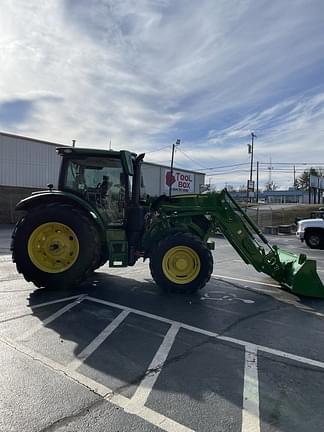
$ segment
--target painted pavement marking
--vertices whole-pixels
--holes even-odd
[[[42,321],[41,321],[36,325],[32,327],[25,332],[20,335],[17,339],[17,341],[21,341],[25,339],[27,339],[38,331],[42,328],[45,327],[59,317],[74,307],[82,302],[86,297],[85,293],[84,295],[78,296],[76,300],[74,302],[70,303],[57,311]]]
[[[213,272],[212,276],[216,278],[220,278],[232,280],[236,280],[238,281],[250,283],[262,285],[272,287],[280,288],[282,287],[278,284],[274,284],[268,283],[252,280],[244,279],[233,277],[228,276],[224,275],[214,274]]]
[[[324,362],[319,361],[231,337],[222,336],[217,333],[196,327],[153,314],[129,307],[85,295],[81,295],[73,302],[58,311],[43,321],[42,325],[33,328],[24,334],[22,338],[32,334],[40,328],[57,318],[72,307],[84,300],[90,301],[123,310],[118,317],[122,322],[130,312],[153,319],[170,324],[171,326],[160,347],[154,357],[147,372],[148,373],[131,399],[115,393],[109,388],[75,371],[76,363],[72,362],[69,366],[64,366],[44,356],[29,349],[16,341],[12,341],[0,336],[0,342],[4,343],[50,368],[89,388],[103,397],[108,401],[122,408],[127,412],[134,414],[168,432],[192,432],[191,429],[149,408],[144,405],[155,384],[159,371],[155,374],[150,374],[149,370],[163,365],[178,333],[181,328],[245,347],[245,359],[244,390],[242,416],[242,432],[260,432],[258,383],[257,368],[257,352],[260,351],[318,368],[324,369]],[[82,351],[86,356],[95,351],[106,337],[110,334],[108,330],[109,325],[106,330],[109,334],[105,337],[102,333]],[[114,323],[116,319],[110,324],[110,328],[115,327],[120,323]],[[46,302],[32,307],[40,307],[50,302]],[[82,362],[82,358],[75,360]]]
[[[129,411],[134,410],[134,412],[138,412],[139,409],[144,406],[163,367],[169,353],[175,340],[177,334],[180,328],[180,324],[172,324],[165,337],[148,368],[148,372],[145,377],[140,384],[137,389],[131,400]]]
[[[209,300],[219,302],[233,302],[231,301],[237,302],[241,302],[245,304],[254,304],[255,302],[256,301],[250,299],[246,299],[239,297],[235,294],[222,291],[218,291],[213,290],[215,291],[209,291],[203,295],[200,299],[201,300]],[[215,296],[211,296],[211,294],[216,294]]]
[[[308,306],[301,304],[298,296],[297,296],[292,292],[282,290],[282,287],[279,285],[272,284],[256,281],[244,279],[236,278],[228,276],[212,274],[212,276],[219,280],[224,279],[228,279],[233,280],[255,284],[263,285],[271,287],[279,288],[279,290],[267,289],[260,288],[248,287],[256,292],[261,292],[273,295],[275,298],[288,304],[290,304],[305,312],[310,313],[316,316],[324,318],[324,314]],[[207,299],[212,300],[212,298],[208,298],[208,292],[202,300],[206,300]],[[284,298],[288,294],[290,298]]]
[[[68,365],[70,369],[76,370],[106,339],[110,335],[111,335],[125,319],[129,315],[129,311],[122,311],[115,319],[106,326],[106,328],[95,337],[90,344],[85,347],[72,362]]]
[[[324,369],[324,362],[315,360],[283,351],[260,345],[255,344],[250,342],[226,336],[222,336],[217,333],[197,327],[193,326],[167,318],[140,310],[93,297],[87,295],[83,295],[78,297],[76,301],[66,306],[67,310],[84,300],[90,301],[126,311],[162,322],[172,325],[174,324],[182,328],[214,338],[233,343],[253,350],[254,348],[271,354],[300,362],[306,364]],[[49,317],[40,324],[38,328],[42,328],[47,323],[51,322],[63,313],[62,308],[54,314]],[[18,340],[25,338],[24,333]],[[34,330],[37,331],[35,325],[30,331]],[[36,304],[34,307],[40,306]],[[63,302],[66,299],[62,299]]]
[[[129,412],[128,407],[131,402],[130,399],[119,394],[115,394],[112,389],[97,382],[79,373],[68,366],[64,366],[38,353],[19,343],[0,336],[0,342],[25,355],[34,360],[38,361],[53,372],[60,374],[61,376],[72,380],[77,383],[86,387],[99,395],[109,402],[124,409],[125,412]],[[193,430],[147,407],[140,407],[138,411],[134,410],[132,406],[131,413],[154,425],[167,432],[194,432]]]
[[[222,336],[217,333],[176,321],[157,315],[146,312],[133,308],[125,306],[115,303],[95,298],[90,296],[86,296],[86,299],[97,303],[104,304],[108,305],[108,306],[126,310],[138,315],[143,316],[167,323],[171,325],[176,324],[185,329],[211,337],[215,338],[236,344],[247,348],[250,350],[256,349],[279,356],[299,362],[324,369],[324,362],[319,361],[308,358],[283,351],[256,344],[246,341],[226,336]]]
[[[50,305],[67,301],[75,299],[80,297],[80,294],[76,295],[63,298],[45,302],[37,304],[38,305],[24,305],[14,309],[10,309],[10,313],[6,312],[4,312],[0,313],[0,322],[5,321],[17,319],[21,318],[22,313],[24,317],[27,316],[33,315],[33,311],[29,312],[30,308],[35,309]]]
[[[242,421],[242,425],[241,432],[260,432],[259,400],[259,387],[258,380],[257,357],[257,351],[256,347],[245,349],[245,360],[244,381],[243,398]]]

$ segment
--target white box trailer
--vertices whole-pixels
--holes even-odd
[[[205,174],[194,171],[176,168],[174,166],[172,176],[171,178],[171,169],[167,166],[148,162],[144,162],[142,166],[143,184],[143,192],[151,196],[157,196],[165,194],[168,195],[171,186],[172,195],[200,193],[201,189],[205,182]]]

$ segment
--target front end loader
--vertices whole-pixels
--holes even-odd
[[[149,259],[151,274],[156,283],[163,289],[187,293],[199,290],[209,281],[213,268],[213,258],[211,252],[214,245],[209,240],[211,233],[217,227],[245,262],[254,266],[257,271],[268,274],[285,288],[296,294],[324,298],[324,287],[316,272],[316,262],[303,255],[297,255],[270,245],[260,230],[231,197],[227,191],[202,195],[161,196],[151,203],[140,201],[141,165],[144,156],[124,151],[112,151],[70,148],[58,148],[62,161],[58,187],[54,190],[52,185],[45,191],[35,193],[18,203],[17,210],[24,212],[13,232],[12,255],[18,271],[29,281],[39,287],[56,288],[74,286],[82,282],[95,270],[107,262],[110,267],[120,267],[133,266],[139,258]]]

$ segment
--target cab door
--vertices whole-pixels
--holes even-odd
[[[80,156],[69,160],[66,173],[65,189],[71,190],[81,196],[91,204],[99,213],[107,226],[116,225],[123,225],[125,218],[125,209],[129,196],[128,177],[126,176],[120,159],[111,157],[82,157]]]

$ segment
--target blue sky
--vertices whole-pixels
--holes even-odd
[[[77,139],[77,145],[107,148],[111,139],[113,148],[147,152],[147,161],[166,163],[170,162],[170,145],[179,137],[182,141],[175,158],[177,166],[196,169],[209,168],[211,182],[221,188],[226,183],[237,185],[246,184],[248,165],[247,145],[252,130],[256,133],[255,160],[261,161],[260,184],[268,179],[267,167],[271,158],[274,168],[272,178],[281,187],[291,186],[293,176],[292,164],[297,163],[297,173],[305,167],[301,163],[324,163],[324,2],[320,0],[226,0],[177,0],[129,0],[119,1],[97,0],[49,0],[45,2],[16,0],[2,0],[0,19],[0,130],[65,143]],[[220,167],[246,163],[235,167]]]

